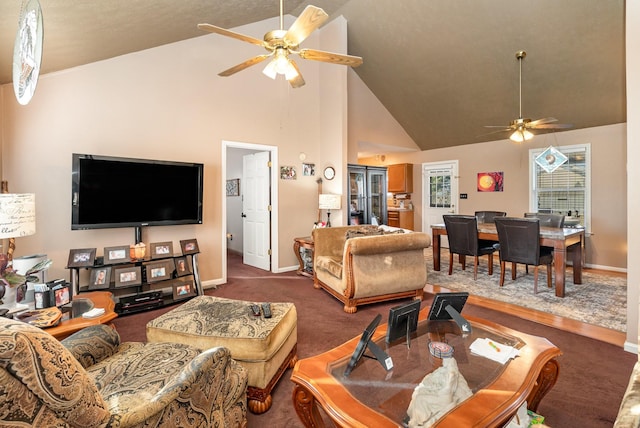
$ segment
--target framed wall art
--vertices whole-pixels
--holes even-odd
[[[502,192],[503,188],[504,172],[484,172],[482,173],[478,173],[477,178],[477,188],[478,192]]]
[[[141,268],[140,266],[126,266],[128,267],[114,268],[114,283],[115,287],[127,287],[132,286],[141,285],[142,281]]]
[[[315,176],[315,164],[311,163],[303,163],[303,176]]]
[[[235,196],[239,196],[240,194],[240,179],[228,179],[230,180],[226,180],[226,196],[230,197]]]
[[[280,169],[280,178],[286,180],[294,180],[297,178],[296,175],[296,171],[295,166],[281,166]]]
[[[151,250],[151,258],[153,259],[167,257],[173,255],[173,243],[169,241],[165,242],[161,242],[155,243],[150,244]]]

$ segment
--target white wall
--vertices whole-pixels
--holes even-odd
[[[627,344],[626,348],[637,352],[639,328],[639,314],[640,294],[639,290],[640,284],[640,224],[640,185],[640,170],[638,166],[640,162],[640,2],[626,1],[626,43],[627,109],[627,162],[626,167],[628,187],[627,199],[628,225],[627,239],[628,243],[628,266],[627,287],[628,291],[627,308]]]
[[[200,37],[59,72],[41,76],[35,96],[28,106],[17,105],[10,85],[2,86],[2,170],[11,192],[35,192],[37,200],[37,234],[18,240],[16,256],[46,252],[54,261],[49,277],[69,277],[65,269],[69,249],[95,247],[101,255],[103,247],[133,243],[133,229],[70,231],[70,208],[71,156],[73,152],[200,162],[205,163],[204,186],[204,225],[153,227],[143,231],[143,242],[173,241],[176,247],[180,239],[197,238],[201,249],[201,275],[205,281],[222,278],[222,243],[227,232],[222,229],[222,202],[225,177],[221,175],[221,140],[278,146],[280,159],[275,160],[274,167],[293,164],[300,170],[299,152],[307,152],[307,161],[321,165],[346,165],[343,152],[323,149],[328,142],[336,147],[346,146],[346,100],[346,67],[311,61],[297,60],[307,84],[294,90],[283,80],[273,81],[261,74],[263,66],[256,66],[228,78],[217,77],[218,72],[263,52],[259,47],[216,35]],[[308,235],[317,216],[317,177],[300,177],[296,180],[274,182],[280,195],[279,263],[274,270],[298,266],[292,248],[293,237]],[[338,19],[321,31],[336,34],[321,45],[318,32],[305,41],[305,46],[333,50],[332,42],[346,35],[346,21]],[[235,29],[257,37],[280,25],[277,18]],[[328,96],[322,94],[321,85],[342,88]],[[139,188],[143,198],[145,183],[131,183]],[[331,119],[331,127],[320,123]]]

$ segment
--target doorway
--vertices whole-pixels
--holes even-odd
[[[278,265],[278,251],[277,208],[278,204],[276,167],[266,167],[277,164],[277,147],[237,142],[223,141],[222,148],[221,176],[222,186],[221,198],[222,214],[222,232],[223,264],[223,281],[227,282],[227,249],[243,254],[243,262],[274,273]],[[227,195],[227,180],[231,180],[232,184],[239,183],[239,191]],[[250,173],[245,172],[249,159]],[[260,165],[261,171],[256,170],[256,165]],[[255,224],[261,225],[258,229]]]
[[[430,233],[432,224],[440,224],[444,223],[443,214],[453,214],[458,213],[458,160],[449,161],[426,163],[422,165],[423,211],[423,232]],[[442,246],[448,248],[448,242],[443,235]]]

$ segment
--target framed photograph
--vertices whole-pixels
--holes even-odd
[[[315,164],[311,163],[303,163],[303,176],[315,176]]]
[[[70,252],[67,267],[92,267],[94,264],[96,252],[96,248],[88,248],[86,249],[71,249]]]
[[[240,179],[228,179],[230,180],[226,180],[226,196],[230,197],[233,196],[239,196],[240,194]]]
[[[145,265],[146,273],[146,279],[148,283],[151,283],[171,279],[174,271],[175,267],[173,259],[169,259],[167,260],[159,261],[154,263],[150,263]]]
[[[191,266],[188,261],[187,257],[183,256],[184,257],[176,258],[175,261],[177,275],[178,277],[188,275],[192,273],[192,269]]]
[[[140,285],[142,284],[141,266],[127,266],[129,267],[115,268],[114,271],[115,287],[126,287]]]
[[[194,254],[199,252],[199,249],[198,244],[196,239],[190,239],[188,240],[181,240],[180,243],[183,256],[184,255],[190,254]]]
[[[150,244],[151,248],[151,257],[152,259],[168,257],[173,255],[173,242],[160,242],[158,243],[154,243]]]
[[[280,178],[286,180],[293,180],[297,179],[295,166],[281,166],[280,169]]]
[[[110,284],[111,276],[111,266],[103,266],[101,267],[93,268],[90,275],[89,290],[108,289]]]
[[[104,247],[104,264],[113,263],[126,262],[130,261],[130,246],[114,246],[112,247]]]
[[[174,284],[173,289],[173,298],[174,300],[187,297],[193,296],[196,294],[194,284],[193,282],[183,282],[185,283]]]

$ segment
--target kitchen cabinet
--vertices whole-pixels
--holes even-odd
[[[404,164],[389,165],[387,168],[388,182],[388,191],[391,193],[413,193],[413,164],[404,163]]]
[[[413,230],[414,228],[414,211],[407,209],[389,209],[388,214],[388,225],[392,227],[399,227],[404,229]]]

